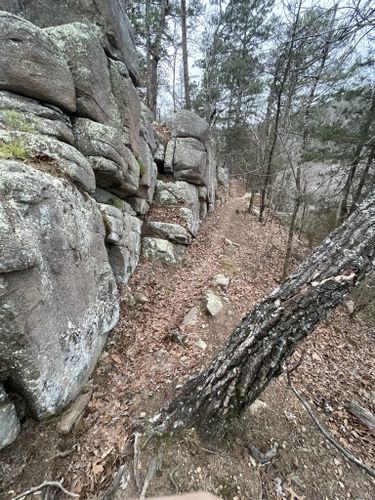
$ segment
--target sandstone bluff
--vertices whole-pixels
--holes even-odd
[[[167,135],[162,136],[154,131],[152,115],[139,98],[140,72],[131,26],[119,0],[90,1],[80,4],[69,0],[56,7],[55,1],[4,1],[0,15],[0,37],[5,56],[0,61],[0,435],[0,448],[12,443],[20,431],[19,418],[27,414],[39,420],[59,412],[73,400],[87,381],[105,344],[107,335],[119,318],[118,283],[126,283],[137,265],[140,255],[172,264],[183,262],[185,248],[197,234],[200,221],[214,208],[217,194],[227,186],[227,172],[217,167],[208,124],[192,112],[180,111],[166,122]]]

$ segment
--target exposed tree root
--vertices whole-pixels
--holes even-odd
[[[74,498],[78,498],[80,496],[77,494],[73,493],[69,491],[64,488],[61,482],[55,481],[46,481],[41,484],[28,490],[27,490],[13,498],[12,500],[20,500],[30,495],[47,487],[52,487],[60,489],[64,494],[70,497]]]

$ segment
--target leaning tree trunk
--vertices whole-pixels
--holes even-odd
[[[172,431],[186,427],[195,427],[202,438],[212,441],[220,439],[225,433],[231,421],[239,417],[249,405],[257,399],[272,378],[280,374],[283,362],[292,354],[298,343],[310,333],[347,295],[372,267],[375,255],[375,194],[372,194],[344,223],[329,236],[301,266],[249,312],[230,336],[226,344],[204,370],[185,384],[180,393],[154,420],[155,429]]]

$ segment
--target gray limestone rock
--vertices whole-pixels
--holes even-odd
[[[193,184],[202,185],[205,181],[205,173],[207,161],[207,156],[206,151],[202,143],[196,139],[192,138],[176,138],[173,159],[173,175],[176,180],[183,180]]]
[[[228,190],[229,188],[229,174],[227,169],[221,166],[220,165],[217,169],[217,179],[218,185],[224,188],[224,190]]]
[[[164,205],[178,205],[180,204],[192,207],[199,212],[199,201],[197,188],[195,186],[183,181],[169,182],[158,180],[156,185],[155,202]]]
[[[159,238],[166,239],[173,242],[186,245],[190,244],[192,240],[192,236],[185,228],[180,225],[171,223],[158,222],[152,221],[148,221],[144,226],[143,234],[149,236]]]
[[[154,130],[154,135],[156,143],[156,148],[154,152],[154,160],[158,166],[162,170],[164,170],[165,157],[166,151],[166,144],[163,138],[155,131]]]
[[[44,27],[55,26],[78,21],[95,23],[101,27],[107,39],[102,41],[106,49],[114,57],[122,59],[126,65],[134,81],[139,84],[140,76],[138,56],[135,46],[133,31],[126,12],[126,7],[121,0],[86,0],[82,1],[72,0],[65,0],[57,4],[55,0],[15,0],[6,9],[25,18],[39,26]]]
[[[2,49],[2,56],[0,60],[0,89],[8,90],[54,104],[70,112],[74,112],[76,108],[75,93],[72,75],[66,61],[46,32],[31,23],[14,15],[0,11],[0,42]]]
[[[173,115],[167,122],[167,126],[171,129],[172,137],[190,137],[195,138],[203,142],[207,140],[209,136],[209,127],[206,121],[199,117],[198,115],[191,111],[185,110],[181,110]]]
[[[138,188],[140,169],[139,164],[132,153],[124,144],[124,138],[118,129],[106,125],[100,124],[88,119],[79,118],[75,121],[74,128],[77,148],[88,158],[94,170],[98,185],[107,189],[122,197],[136,192]]]
[[[199,216],[197,212],[185,207],[184,207],[179,210],[179,214],[184,221],[186,222],[188,231],[189,231],[192,236],[196,236],[199,230],[200,221],[199,220]]]
[[[59,109],[51,105],[42,104],[36,100],[6,91],[0,91],[0,127],[9,130],[21,131],[50,136],[72,145],[74,144],[74,138],[70,118]]]
[[[141,250],[141,236],[142,222],[138,218],[124,212],[123,217],[123,236],[116,244],[108,245],[108,257],[117,283],[127,284],[129,278],[134,271],[138,263]]]
[[[184,317],[183,320],[183,325],[187,327],[194,326],[197,324],[199,315],[199,307],[197,306],[193,306]]]
[[[222,287],[224,288],[228,286],[230,282],[230,278],[222,274],[218,274],[214,276],[211,282],[211,286],[216,287]]]
[[[107,204],[119,209],[120,210],[134,216],[136,215],[136,213],[129,204],[124,200],[118,197],[112,193],[101,188],[97,188],[95,192],[94,197],[98,203]]]
[[[120,119],[124,129],[125,143],[132,151],[136,157],[138,156],[141,115],[141,108],[139,96],[137,91],[128,75],[127,69],[124,64],[119,61],[109,60],[110,74],[111,75],[112,89],[120,115]]]
[[[16,411],[14,404],[10,402],[1,384],[0,385],[0,450],[9,445],[16,439],[20,431],[20,423]]]
[[[112,90],[111,80],[108,65],[108,60],[101,43],[101,29],[96,25],[77,22],[54,27],[46,30],[54,40],[67,61],[73,76],[76,93],[77,105],[77,116],[86,117],[103,124],[110,125],[120,124],[120,116]]]
[[[105,204],[98,204],[99,209],[102,215],[104,223],[106,230],[106,242],[111,243],[118,243],[121,239],[123,235],[124,230],[123,217],[123,212],[117,208],[113,206]]]
[[[169,140],[166,147],[163,146],[164,154],[164,173],[168,175],[169,174],[173,174],[174,166],[174,157],[176,145],[176,138],[171,138],[173,139]]]
[[[146,199],[138,197],[130,197],[126,199],[129,204],[136,213],[140,215],[144,215],[148,212],[150,208],[150,204]]]
[[[139,163],[140,167],[141,175],[139,183],[139,188],[137,192],[137,196],[145,199],[150,203],[152,202],[155,190],[156,185],[157,173],[157,169],[156,165],[153,160],[153,155],[148,145],[144,139],[140,137],[139,144]]]
[[[180,264],[183,260],[185,253],[186,248],[184,245],[174,244],[167,240],[158,238],[146,237],[142,239],[142,255],[147,258],[154,260],[158,260],[168,265],[173,265]]]
[[[153,131],[152,123],[154,119],[152,113],[146,105],[141,101],[141,136],[144,138],[151,150],[152,154],[154,154],[156,150],[157,146],[155,138],[154,129]]]
[[[47,170],[54,175],[58,176],[67,177],[87,192],[92,193],[95,191],[95,176],[90,164],[84,156],[74,147],[51,137],[39,135],[27,132],[20,132],[4,130],[0,130],[0,140],[9,145],[14,154],[9,155],[10,159],[17,159],[17,155],[21,153],[21,159],[26,159],[31,163],[35,162],[39,169]]]
[[[223,304],[220,298],[213,290],[209,289],[204,294],[204,304],[207,311],[211,316],[217,316],[223,308]]]
[[[0,161],[0,191],[3,197],[2,207],[9,218],[1,219],[1,230],[13,235],[14,254],[25,244],[25,253],[30,249],[30,257],[15,258],[2,267],[0,277],[1,302],[0,311],[0,364],[3,376],[7,377],[25,401],[29,412],[37,418],[42,418],[57,412],[73,400],[87,380],[100,354],[106,339],[106,334],[117,322],[119,313],[116,285],[108,260],[105,244],[105,227],[96,203],[88,194],[83,194],[70,182],[35,169],[31,166],[13,161]],[[16,229],[21,220],[23,226]]]

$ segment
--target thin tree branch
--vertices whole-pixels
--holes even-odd
[[[77,494],[73,493],[69,491],[64,488],[61,482],[55,481],[46,481],[41,484],[28,490],[27,490],[13,498],[12,500],[19,500],[24,498],[36,492],[41,490],[46,487],[54,487],[59,489],[66,495],[72,498],[77,498],[80,496]]]
[[[375,470],[368,466],[358,459],[352,454],[339,444],[333,437],[321,424],[317,418],[313,413],[309,405],[300,393],[293,386],[291,380],[290,371],[285,370],[288,386],[292,391],[303,406],[315,424],[326,439],[352,463],[358,466],[367,472],[371,477],[375,478]]]

